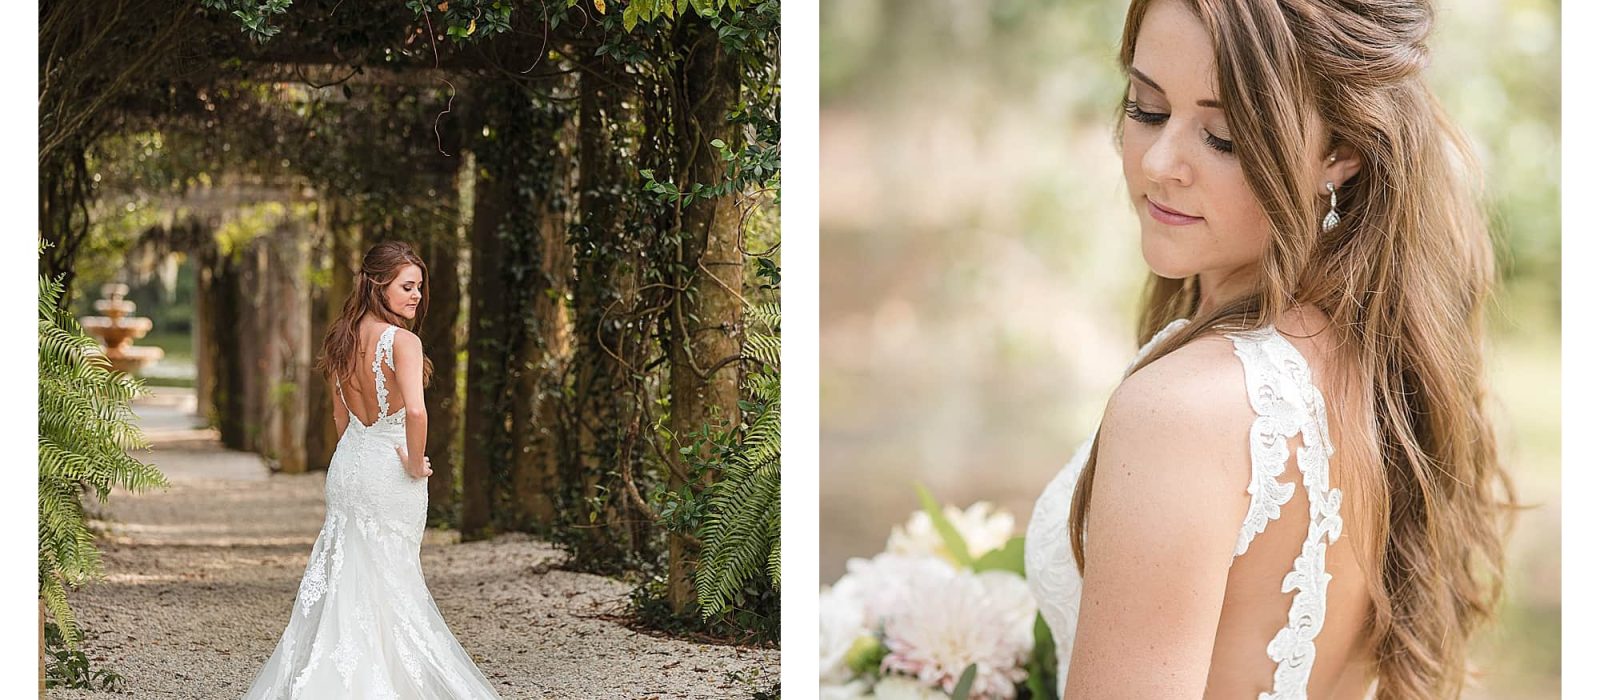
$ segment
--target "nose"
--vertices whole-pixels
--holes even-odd
[[[1165,128],[1161,129],[1143,156],[1142,165],[1148,180],[1153,183],[1172,182],[1179,185],[1186,186],[1192,183],[1192,170],[1188,162],[1188,155],[1185,151],[1180,130],[1173,127],[1170,119]]]

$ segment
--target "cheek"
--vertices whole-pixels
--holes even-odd
[[[1149,146],[1149,140],[1140,130],[1131,125],[1124,128],[1123,146],[1121,155],[1124,176],[1129,186],[1130,192],[1137,196],[1144,188],[1136,184],[1144,182],[1142,161]]]
[[[1269,219],[1256,197],[1242,178],[1230,183],[1224,188],[1225,194],[1221,201],[1225,203],[1219,210],[1215,229],[1222,238],[1229,258],[1241,260],[1257,258],[1261,255],[1271,228]]]

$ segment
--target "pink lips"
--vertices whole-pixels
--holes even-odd
[[[1193,224],[1202,221],[1204,217],[1196,217],[1187,215],[1164,208],[1158,205],[1152,200],[1146,197],[1148,208],[1152,218],[1165,224],[1177,226]]]

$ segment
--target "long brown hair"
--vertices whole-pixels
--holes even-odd
[[[347,384],[359,369],[360,321],[369,313],[379,319],[414,332],[420,328],[428,308],[430,288],[427,266],[408,243],[396,241],[385,241],[372,246],[364,256],[355,286],[345,302],[339,317],[331,323],[325,335],[317,365],[331,385],[336,377]],[[383,301],[384,287],[392,282],[407,264],[417,266],[422,274],[421,294],[414,320],[408,320],[388,308]],[[424,386],[430,384],[433,371],[431,360],[423,356]]]
[[[1359,542],[1379,565],[1367,572],[1380,699],[1458,697],[1464,685],[1469,638],[1494,613],[1502,590],[1505,534],[1515,508],[1513,485],[1498,456],[1494,429],[1486,415],[1483,373],[1484,310],[1495,278],[1492,246],[1482,205],[1480,171],[1466,136],[1449,120],[1423,80],[1433,10],[1425,0],[1378,0],[1245,2],[1184,0],[1212,36],[1220,97],[1230,115],[1229,129],[1246,179],[1267,215],[1271,228],[1255,290],[1244,297],[1201,314],[1197,280],[1150,277],[1140,321],[1142,343],[1172,320],[1191,317],[1191,323],[1152,350],[1133,372],[1209,331],[1263,327],[1301,304],[1328,315],[1333,342],[1350,361],[1342,368],[1362,405],[1348,408],[1355,430],[1340,449],[1370,469],[1350,469],[1360,499],[1351,499],[1367,537]],[[1319,227],[1328,200],[1311,179],[1318,155],[1341,142],[1356,151],[1362,168],[1337,190],[1341,221],[1326,234]],[[1092,449],[1072,502],[1069,537],[1081,572],[1095,461]],[[1131,65],[1139,27],[1151,0],[1132,0],[1119,53],[1124,73]],[[1311,113],[1320,117],[1332,143],[1312,143]],[[1120,149],[1122,120],[1115,127]]]

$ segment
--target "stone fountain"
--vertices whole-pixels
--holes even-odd
[[[84,330],[99,338],[111,363],[113,370],[135,375],[144,365],[159,359],[164,355],[161,348],[133,346],[132,341],[146,335],[152,328],[152,322],[150,318],[130,316],[136,305],[124,299],[129,287],[121,282],[102,285],[101,291],[103,298],[94,302],[95,309],[106,315],[84,317],[79,321]]]

